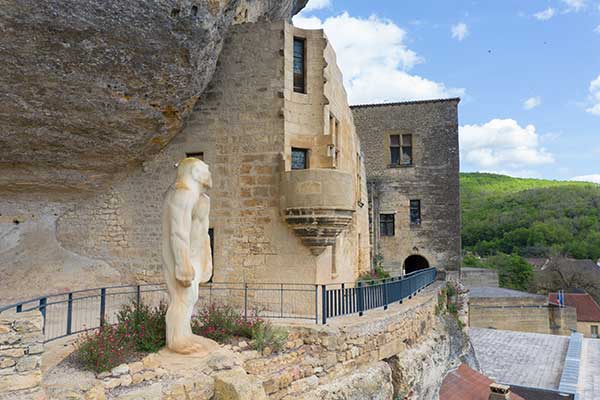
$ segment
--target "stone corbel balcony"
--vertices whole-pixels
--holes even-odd
[[[355,208],[353,178],[351,174],[332,169],[307,169],[287,171],[283,173],[281,184],[282,199],[281,204],[283,214],[287,223],[310,249],[314,255],[319,255],[329,246],[333,245],[337,236],[351,224]]]

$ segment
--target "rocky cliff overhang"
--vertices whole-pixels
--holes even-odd
[[[182,129],[185,119],[201,96],[213,73],[224,37],[230,24],[251,22],[259,18],[286,19],[301,10],[308,0],[0,0],[0,172],[0,191],[93,190],[108,182],[115,172],[137,165],[163,148]]]

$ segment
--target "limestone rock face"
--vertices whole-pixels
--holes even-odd
[[[225,34],[232,23],[251,22],[262,17],[273,19],[289,18],[303,7],[307,0],[23,0],[0,2],[0,102],[2,106],[0,113],[0,167],[3,171],[0,181],[0,189],[19,190],[45,189],[70,190],[93,189],[108,181],[114,172],[139,163],[160,150],[180,131],[187,115],[201,95],[212,76]]]

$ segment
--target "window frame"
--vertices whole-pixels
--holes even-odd
[[[307,42],[306,38],[295,36],[293,37],[292,56],[292,69],[293,91],[294,93],[307,94]],[[296,66],[296,43],[302,43],[302,69],[301,86],[297,79],[300,74],[296,74],[295,68]]]
[[[419,199],[411,199],[413,200],[409,200],[409,217],[410,225],[413,226],[420,226],[422,223],[422,207],[421,200]],[[418,214],[418,218],[413,218],[413,210],[416,209]],[[413,206],[416,205],[416,207]]]
[[[401,165],[401,153],[402,149],[401,142],[401,135],[397,134],[390,134],[389,137],[390,165],[396,167]],[[397,162],[394,162],[394,152],[397,151]],[[396,136],[398,139],[397,144],[392,143],[395,141],[391,138],[395,138]]]
[[[590,332],[592,337],[594,338],[598,338],[599,336],[599,326],[597,325],[591,325],[590,328]]]
[[[402,134],[400,139],[400,165],[403,166],[412,166],[413,164],[414,157],[413,150],[413,135],[411,134]],[[407,163],[405,160],[405,149],[409,149],[410,153],[409,159]],[[409,137],[410,144],[409,142],[408,146],[405,142],[405,137]]]
[[[296,147],[292,147],[291,150],[290,165],[290,169],[293,170],[300,170],[309,169],[310,151],[310,149]],[[294,152],[300,152],[304,153],[304,168],[294,168]]]
[[[395,213],[379,213],[379,233],[380,237],[395,237]],[[390,231],[390,226],[391,228],[391,234]]]
[[[204,161],[204,159],[205,153],[202,151],[198,151],[196,152],[186,152],[186,158],[196,158],[202,161]]]

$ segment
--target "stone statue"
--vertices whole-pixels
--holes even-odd
[[[216,343],[192,333],[190,322],[194,307],[198,299],[199,283],[206,283],[212,276],[212,258],[208,231],[209,221],[210,199],[206,192],[212,185],[211,174],[207,164],[195,158],[186,158],[177,165],[177,175],[175,183],[168,189],[164,200],[163,215],[162,249],[165,278],[169,296],[169,302],[166,318],[166,336],[167,348],[177,353],[185,354],[209,352],[209,348]]]

